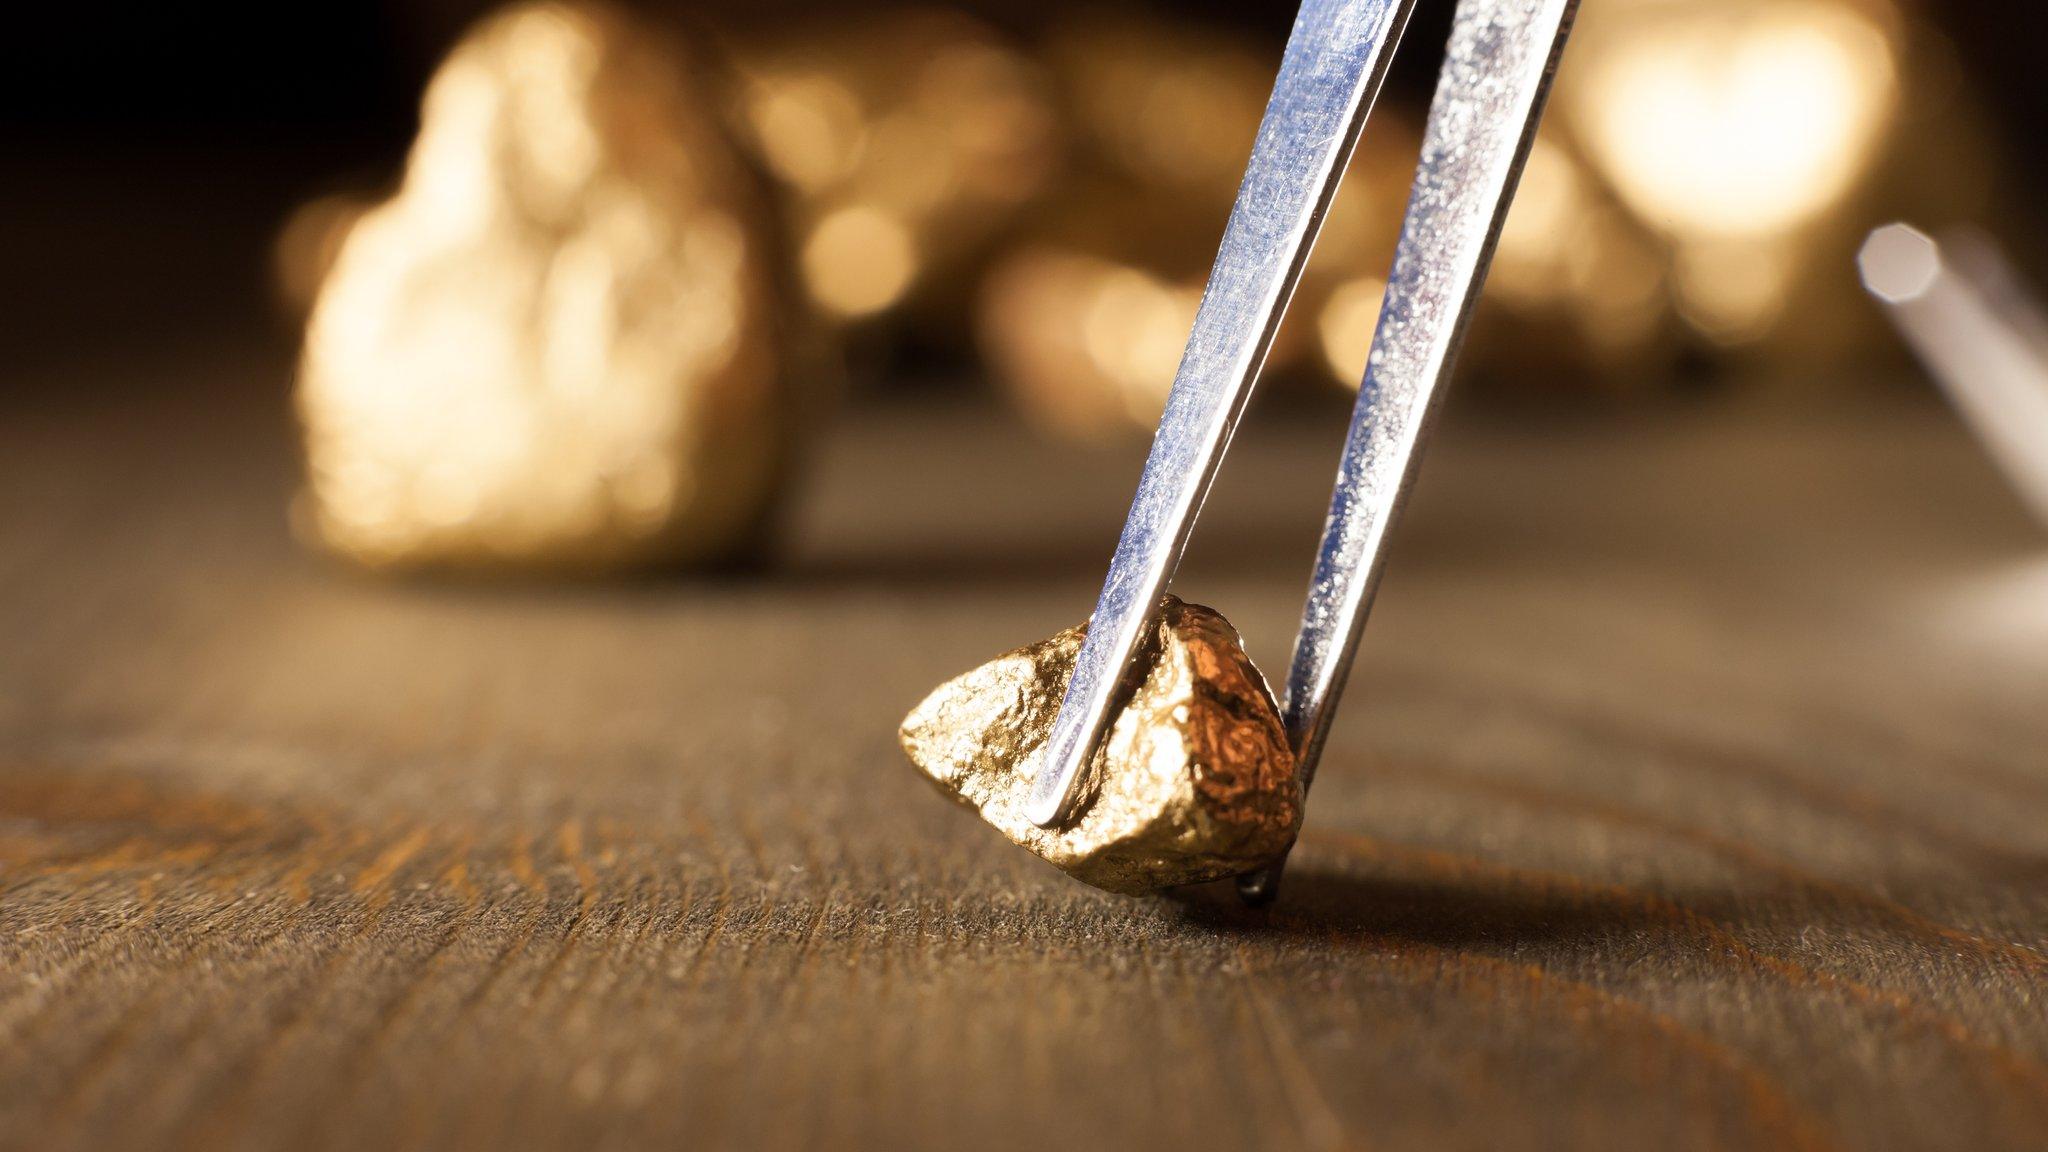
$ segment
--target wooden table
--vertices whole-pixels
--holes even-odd
[[[894,745],[896,720],[938,680],[1085,614],[1134,478],[1139,449],[1088,454],[1036,443],[992,412],[911,408],[858,415],[828,436],[798,504],[785,560],[765,577],[578,587],[385,585],[300,553],[285,530],[291,470],[283,351],[193,340],[159,355],[44,365],[0,429],[0,1145],[26,1149],[777,1147],[1056,1148],[2048,1148],[2048,543],[1938,408],[1869,398],[1776,413],[1716,405],[1595,420],[1467,419],[1448,425],[1404,533],[1278,909],[1252,915],[1219,893],[1137,901],[1089,891],[1009,846],[915,778]],[[1336,448],[1337,415],[1257,414],[1223,476],[1180,588],[1232,615],[1269,671],[1284,659]]]

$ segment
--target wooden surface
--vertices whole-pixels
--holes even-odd
[[[1034,443],[989,414],[881,411],[834,432],[800,503],[787,560],[769,577],[592,588],[385,586],[300,554],[283,529],[290,471],[279,354],[195,344],[147,362],[46,365],[0,430],[0,1146],[27,1149],[776,1147],[971,1148],[2043,1148],[2048,1134],[2048,544],[1936,408],[1765,415],[1707,408],[1584,423],[1448,427],[1406,528],[1279,908],[1260,917],[1209,891],[1178,901],[1113,898],[1070,883],[939,800],[900,760],[894,724],[939,679],[1085,614],[1136,471],[1138,450],[1080,455]],[[1269,672],[1286,654],[1339,430],[1255,416],[1225,472],[1180,588],[1232,616]],[[111,396],[72,386],[113,371],[134,387]]]

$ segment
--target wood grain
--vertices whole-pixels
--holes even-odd
[[[1084,613],[1133,481],[1138,451],[1069,455],[979,412],[883,412],[851,422],[825,443],[780,564],[760,577],[579,588],[377,584],[298,553],[283,529],[291,471],[274,351],[199,342],[152,361],[50,368],[40,395],[70,395],[63,372],[134,374],[118,402],[22,404],[0,427],[0,1144],[26,1149],[778,1147],[2048,1148],[2048,545],[1938,410],[1694,411],[1526,429],[1453,422],[1405,529],[1281,906],[1258,916],[1216,892],[1134,901],[1077,887],[941,801],[900,761],[893,726],[931,684]],[[1341,422],[1258,413],[1220,481],[1180,589],[1231,614],[1266,668],[1285,657]]]

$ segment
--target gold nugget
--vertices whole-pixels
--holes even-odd
[[[1010,838],[1088,885],[1133,895],[1239,875],[1275,861],[1294,843],[1303,811],[1291,748],[1269,686],[1242,650],[1236,630],[1214,610],[1166,596],[1144,663],[1145,678],[1117,717],[1090,774],[1089,793],[1076,819],[1062,829],[1041,829],[1024,814],[1026,799],[1086,631],[1083,625],[1002,656],[939,687],[905,719],[899,735],[911,761],[948,795],[974,809]]]
[[[300,524],[322,544],[369,566],[608,567],[651,562],[709,563],[750,547],[760,536],[792,449],[796,414],[779,354],[773,260],[756,189],[685,49],[615,8],[533,4],[490,17],[453,49],[426,91],[419,133],[398,195],[362,216],[342,242],[310,316],[297,394],[308,454],[308,494]]]

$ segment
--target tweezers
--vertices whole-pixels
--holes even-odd
[[[1137,657],[1252,389],[1412,10],[1413,0],[1303,0],[1157,433],[1029,798],[1028,814],[1043,827],[1071,821],[1088,790],[1080,784],[1117,711],[1128,698]],[[1384,564],[1388,535],[1411,483],[1444,379],[1453,364],[1575,13],[1578,0],[1460,0],[1386,294],[1343,454],[1281,705],[1304,793],[1311,782]],[[1276,896],[1284,858],[1239,879],[1239,894],[1256,905]]]
[[[1988,234],[1955,230],[1934,238],[1901,222],[1873,230],[1858,256],[1864,286],[1875,297],[2015,489],[2044,524],[2048,524],[2048,313]]]

